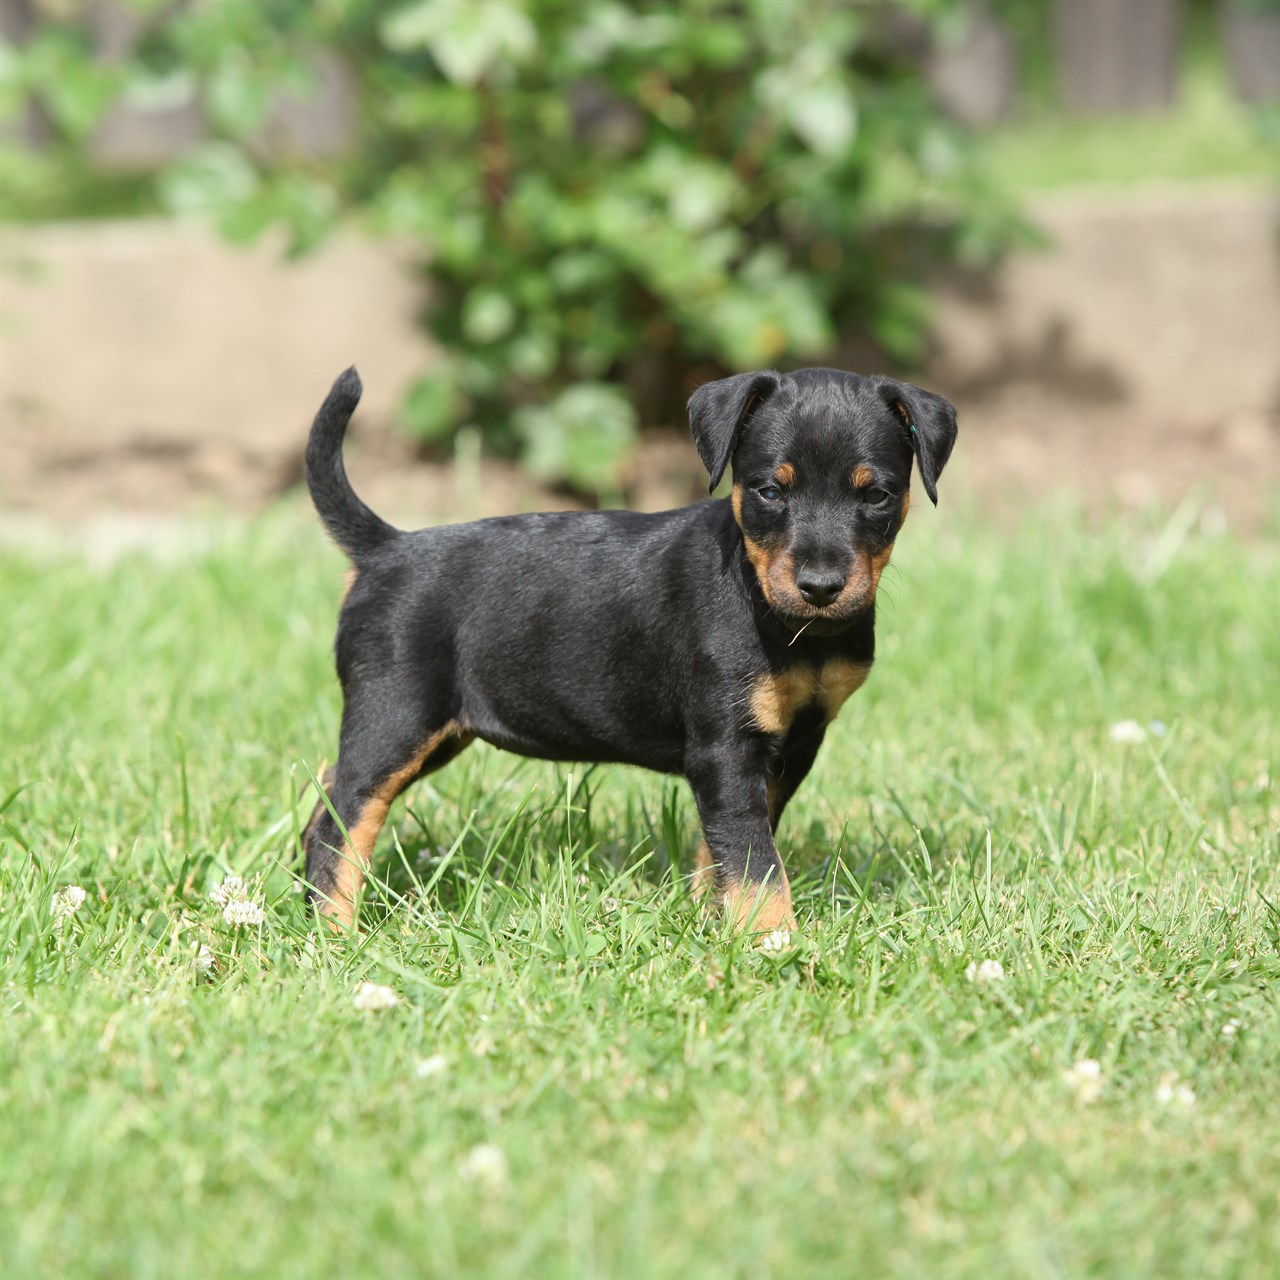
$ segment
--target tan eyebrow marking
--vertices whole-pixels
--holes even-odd
[[[783,462],[775,469],[774,476],[775,481],[781,485],[788,486],[794,483],[796,476],[796,470],[793,464],[787,462]]]
[[[852,482],[854,487],[858,489],[864,488],[871,484],[873,477],[872,469],[864,464],[857,467],[852,474]]]

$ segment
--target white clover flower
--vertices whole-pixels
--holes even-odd
[[[789,947],[791,943],[791,935],[789,931],[779,929],[771,932],[759,942],[758,949],[765,954],[779,954]]]
[[[1221,1029],[1221,1038],[1228,1041],[1233,1041],[1237,1036],[1241,1028],[1241,1024],[1238,1019],[1232,1018]]]
[[[458,1168],[459,1174],[465,1181],[478,1183],[490,1191],[501,1189],[508,1181],[508,1161],[503,1151],[493,1144],[481,1144],[472,1148],[460,1162]]]
[[[356,988],[353,999],[356,1009],[365,1012],[375,1012],[395,1008],[399,1003],[399,997],[392,988],[370,982],[362,982]]]
[[[70,885],[54,895],[51,904],[51,913],[56,921],[62,921],[74,914],[87,899],[87,894],[85,889],[78,885]]]
[[[419,1079],[428,1079],[442,1074],[447,1070],[448,1064],[446,1056],[442,1054],[435,1054],[427,1058],[416,1061],[414,1065],[414,1076]]]
[[[987,959],[978,963],[970,962],[965,971],[966,978],[972,983],[979,985],[1002,982],[1005,978],[1005,972],[1001,963],[996,960]]]
[[[1190,1085],[1180,1081],[1176,1071],[1166,1071],[1160,1078],[1155,1093],[1156,1102],[1166,1106],[1175,1105],[1183,1110],[1192,1108],[1196,1102],[1196,1095]]]
[[[612,914],[618,912],[620,905],[619,900],[615,897],[607,897],[601,900],[601,909],[607,914]]]
[[[1063,1079],[1073,1090],[1078,1101],[1086,1104],[1095,1101],[1101,1094],[1104,1081],[1100,1064],[1095,1059],[1080,1059],[1071,1068],[1063,1072]]]
[[[227,903],[223,912],[223,918],[227,925],[234,927],[248,927],[262,925],[264,918],[264,912],[262,906],[255,902],[243,899],[237,899]]]
[[[225,877],[222,883],[210,890],[208,898],[220,907],[227,907],[230,903],[245,900],[249,897],[248,887],[242,877],[233,874]]]
[[[1109,732],[1110,740],[1117,743],[1140,743],[1146,740],[1147,732],[1139,722],[1130,718],[1111,725]]]
[[[194,960],[195,967],[201,971],[210,971],[215,965],[215,954],[209,946],[201,943]]]

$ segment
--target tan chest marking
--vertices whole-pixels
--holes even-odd
[[[871,664],[834,660],[817,669],[805,663],[779,673],[766,673],[756,678],[751,691],[751,710],[754,723],[760,730],[775,736],[785,736],[798,713],[815,703],[820,706],[828,722],[832,720],[848,697],[865,683]]]
[[[871,670],[871,663],[858,663],[842,660],[835,660],[824,665],[818,673],[817,694],[829,722],[835,718],[845,701],[864,684]]]
[[[751,694],[751,709],[754,722],[764,732],[778,736],[785,735],[796,715],[813,699],[817,685],[816,673],[810,665],[799,665],[782,672],[762,674],[755,679]]]

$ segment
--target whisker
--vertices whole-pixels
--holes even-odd
[[[788,647],[790,647],[798,640],[800,636],[812,623],[815,619],[811,618],[798,630],[792,640],[788,642]]]

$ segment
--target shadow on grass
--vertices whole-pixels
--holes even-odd
[[[403,904],[418,902],[456,922],[480,918],[495,924],[529,905],[555,903],[557,911],[614,896],[688,900],[694,853],[700,835],[693,803],[683,780],[663,779],[656,788],[622,784],[615,773],[593,767],[556,769],[549,778],[541,763],[487,753],[442,791],[429,776],[411,791],[403,816],[384,832],[362,914],[369,927],[386,927]],[[971,816],[963,825],[922,823],[898,794],[890,792],[889,802],[852,832],[849,818],[838,829],[817,821],[782,823],[779,841],[801,916],[845,915],[872,900],[888,902],[905,892],[931,900],[958,860],[969,864],[975,881],[991,881],[988,826]]]
[[[549,780],[541,762],[486,754],[445,793],[427,777],[411,791],[403,816],[382,837],[372,877],[377,888],[366,896],[362,916],[371,927],[382,926],[403,902],[421,902],[457,921],[481,916],[494,923],[514,910],[553,897],[564,902],[624,893],[645,896],[686,892],[697,835],[681,782],[665,779],[655,800],[628,787],[622,809],[601,817],[596,799],[606,772],[596,768],[556,769]]]

